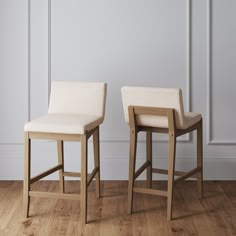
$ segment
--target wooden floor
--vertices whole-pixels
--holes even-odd
[[[177,184],[174,193],[173,221],[167,223],[166,216],[166,198],[140,194],[134,194],[134,209],[135,213],[132,215],[127,215],[127,182],[120,182],[110,181],[102,182],[102,191],[103,197],[98,200],[95,198],[94,185],[92,184],[89,195],[88,218],[90,223],[85,226],[81,226],[80,221],[80,214],[79,201],[67,200],[61,200],[38,198],[32,198],[30,210],[30,219],[22,219],[22,182],[12,181],[2,181],[0,184],[0,236],[29,235],[53,235],[57,236],[62,235],[86,235],[90,236],[97,235],[106,236],[127,235],[196,235],[211,236],[236,235],[236,181],[218,182],[204,182],[205,196],[203,200],[198,200],[196,189],[196,183],[188,181]],[[35,184],[34,189],[39,189],[47,191],[58,191],[58,185],[56,181],[42,181]],[[66,182],[66,188],[67,192],[75,192],[79,191],[79,183],[75,181]],[[153,186],[162,189],[166,188],[166,182],[155,182]]]

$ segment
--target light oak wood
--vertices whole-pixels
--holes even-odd
[[[161,174],[167,174],[168,176],[168,170],[164,169],[154,168],[152,168],[152,172],[154,173]],[[177,176],[182,176],[188,173],[189,172],[178,171],[174,171],[174,175]]]
[[[140,175],[140,173],[141,175],[143,171],[148,168],[151,164],[149,161],[146,161],[135,173],[134,179],[138,178]]]
[[[135,168],[136,152],[137,140],[137,136],[136,123],[134,113],[134,109],[133,107],[129,107],[129,112],[130,130],[130,139],[129,160],[129,176],[128,195],[128,213],[130,214],[132,213],[133,201],[133,191],[135,176]]]
[[[81,135],[79,134],[64,134],[54,133],[38,132],[29,132],[29,138],[32,139],[38,139],[55,140],[72,141],[80,141]]]
[[[46,192],[38,191],[29,191],[29,196],[33,197],[37,197],[54,198],[62,199],[73,200],[80,200],[80,194],[76,194],[56,193]]]
[[[24,216],[27,217],[29,216],[29,212],[30,198],[29,194],[30,188],[30,182],[31,164],[31,157],[30,159],[31,151],[31,141],[29,138],[29,133],[27,132],[25,132],[24,137],[25,146],[24,147],[24,183],[23,190],[24,188],[23,196]]]
[[[58,157],[58,164],[62,166],[61,170],[60,168],[59,170],[59,174],[60,190],[63,194],[65,190],[64,179],[64,174],[63,176],[64,168],[64,144],[63,140],[57,140]]]
[[[96,127],[98,128],[94,131],[93,136],[93,140],[94,156],[94,165],[96,169],[97,167],[97,171],[95,176],[96,182],[96,195],[98,199],[100,196],[100,169],[99,171],[100,165],[99,166],[100,160],[100,144],[99,135],[100,137],[99,132],[99,127]]]
[[[81,224],[79,207],[79,201],[51,199],[31,197],[31,203],[30,210],[32,217],[26,219],[22,217],[22,181],[0,181],[0,235],[4,236],[23,235],[55,236],[59,235],[68,236],[74,235],[93,236],[121,236],[132,235],[155,236],[184,235],[214,236],[231,235],[236,235],[236,213],[235,209],[236,197],[236,181],[204,181],[204,199],[199,199],[195,181],[188,181],[180,182],[175,186],[174,203],[174,214],[175,220],[171,221],[166,221],[166,199],[153,195],[141,194],[135,193],[135,200],[133,206],[135,214],[127,215],[127,193],[128,181],[102,181],[101,186],[102,198],[97,200],[95,190],[95,181],[92,181],[88,197],[88,219],[91,223],[84,225]],[[38,181],[31,187],[46,192],[56,192],[61,191],[57,181]],[[66,190],[69,192],[80,192],[80,181],[66,181]],[[153,181],[153,188],[159,188],[164,191],[167,187],[167,181]],[[141,188],[146,186],[146,181],[136,181],[136,185]]]
[[[63,176],[72,177],[81,177],[81,173],[77,172],[72,172],[64,171],[63,174]]]
[[[133,190],[134,192],[139,193],[150,194],[152,195],[163,196],[167,197],[167,191],[159,190],[155,189],[151,189],[145,188],[134,187]]]
[[[100,161],[99,138],[99,126],[82,135],[68,134],[45,133],[39,132],[25,132],[25,155],[24,178],[24,184],[23,203],[24,215],[26,218],[29,217],[29,213],[30,197],[42,197],[77,200],[80,200],[81,224],[87,224],[88,187],[92,182],[94,176],[96,180],[96,194],[98,198],[100,195]],[[57,141],[58,161],[58,165],[31,178],[30,173],[31,164],[30,163],[31,159],[30,155],[31,143],[31,139],[53,139]],[[64,140],[69,141],[81,141],[81,173],[75,172],[64,171]],[[51,174],[55,172],[55,171],[59,171],[59,179],[60,193],[56,193],[46,192],[31,190],[31,184],[32,184]],[[81,179],[80,195],[77,194],[65,193],[65,183],[64,176],[71,177],[80,177]],[[93,135],[94,149],[94,165],[95,167],[91,174],[88,174],[87,168],[88,156],[88,138]]]
[[[89,186],[92,181],[94,177],[98,172],[99,168],[97,167],[96,166],[88,177],[87,186]]]
[[[30,184],[32,184],[37,181],[57,171],[62,169],[62,164],[56,166],[52,168],[51,168],[48,170],[36,176],[31,178],[30,180]]]
[[[169,136],[169,149],[168,168],[168,176],[167,203],[167,220],[171,220],[172,218],[173,199],[174,183],[174,179],[175,163],[176,143],[176,134],[175,117],[175,113],[174,109],[172,109],[168,111],[168,116]]]
[[[81,210],[81,217],[82,223],[86,224],[87,222],[87,154],[88,150],[87,143],[87,139],[86,135],[82,135],[81,138],[81,191],[81,200],[80,204]]]
[[[179,177],[175,179],[175,183],[186,179],[190,177],[195,177],[195,175],[199,173],[200,170],[201,172],[201,168],[199,167],[192,169],[191,171],[187,172],[181,176],[179,176]]]
[[[151,188],[152,186],[152,133],[151,131],[147,131],[146,134],[146,160],[150,163],[148,167],[147,168],[146,177],[147,175],[147,184],[148,188]]]
[[[199,197],[202,198],[203,192],[203,159],[202,136],[202,120],[201,120],[185,130],[178,130],[176,127],[175,114],[175,110],[170,108],[142,107],[144,106],[129,106],[128,109],[129,114],[130,136],[130,148],[129,175],[128,198],[128,213],[132,213],[133,197],[133,192],[135,192],[163,196],[167,197],[167,219],[172,220],[173,196],[175,183],[190,177],[195,177],[198,181]],[[197,167],[187,172],[177,171],[175,169],[176,141],[177,137],[193,131],[197,129]],[[152,134],[153,132],[169,134],[169,147],[168,170],[152,168]],[[136,120],[137,115],[165,116],[168,120],[168,128],[152,127],[137,125]],[[146,162],[137,170],[135,171],[137,138],[137,132],[146,131]],[[167,191],[161,190],[156,190],[152,189],[152,173],[168,174],[168,180]],[[140,188],[134,187],[134,181],[147,169],[147,188]],[[175,181],[174,177],[175,175],[179,176]]]
[[[203,196],[203,142],[202,123],[202,119],[198,127],[197,128],[197,166],[199,169],[200,170],[198,174],[198,184],[199,198],[202,198]]]
[[[174,182],[174,177],[175,161],[176,143],[176,138],[174,135],[170,135],[172,136],[169,139],[169,151],[168,168],[168,186],[167,203],[167,219],[170,220],[172,219],[172,214],[173,200]]]

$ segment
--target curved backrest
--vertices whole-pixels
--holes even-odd
[[[184,118],[184,111],[183,104],[182,93],[181,89],[173,88],[158,88],[136,87],[122,87],[121,91],[122,95],[123,106],[125,118],[126,122],[129,123],[128,106],[139,106],[154,107],[167,108],[171,108],[175,109],[175,113],[176,127],[179,128],[183,128]],[[166,117],[154,116],[140,115],[136,121],[138,125],[150,126],[166,128],[168,127],[168,122]]]
[[[62,113],[81,114],[85,114],[94,115],[100,117],[104,117],[105,112],[106,90],[106,83],[87,82],[69,81],[52,81],[51,87],[51,91],[49,107],[48,114],[57,113]]]

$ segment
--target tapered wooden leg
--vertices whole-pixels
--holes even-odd
[[[135,169],[136,155],[137,137],[137,133],[135,130],[131,130],[130,133],[130,142],[129,159],[130,157],[129,164],[129,175],[128,192],[128,213],[130,214],[132,213],[133,201],[133,193],[134,179]]]
[[[24,162],[24,180],[23,199],[23,205],[24,217],[26,217],[26,219],[29,215],[30,195],[29,197],[30,185],[30,180],[31,156],[31,141],[29,138],[29,133],[27,132],[25,132],[24,143],[24,157],[25,155]]]
[[[98,167],[98,171],[95,176],[96,182],[96,197],[99,198],[100,196],[100,150],[99,133],[99,127],[97,127],[93,135],[93,139],[94,155],[94,162],[95,168]]]
[[[151,188],[152,186],[152,133],[151,131],[147,131],[146,134],[146,159],[150,164],[151,165],[147,167],[147,173],[146,171],[147,177],[147,184],[148,188]]]
[[[201,120],[199,128],[197,130],[197,168],[198,166],[201,170],[198,175],[198,186],[199,198],[202,198],[203,196],[203,146],[202,129],[202,122]]]
[[[62,169],[59,170],[59,174],[60,190],[63,194],[65,190],[64,182],[64,178],[63,174],[64,170],[64,144],[62,140],[57,140],[58,157],[58,163],[59,165],[62,164]]]
[[[82,224],[86,224],[87,222],[87,148],[87,139],[86,135],[82,135],[81,138],[81,193],[80,191],[81,199],[81,218]]]
[[[176,137],[174,136],[170,136],[169,141],[169,151],[168,168],[168,185],[167,202],[167,220],[171,220],[172,218],[172,208],[173,198],[174,180],[175,160],[176,144]]]

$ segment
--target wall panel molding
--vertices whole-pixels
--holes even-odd
[[[219,140],[215,139],[212,135],[212,101],[213,103],[212,94],[212,82],[213,78],[212,73],[212,39],[213,41],[212,34],[212,23],[213,25],[212,18],[212,10],[213,12],[212,5],[212,0],[208,0],[207,3],[207,76],[206,80],[207,84],[207,92],[206,96],[207,100],[206,105],[207,103],[206,109],[207,125],[206,136],[207,144],[210,145],[236,145],[236,140]]]
[[[31,0],[28,0],[28,122],[31,118]]]
[[[5,53],[1,51],[3,58],[4,56],[3,70],[1,69],[3,71],[7,68],[11,68],[10,76],[7,75],[8,80],[13,79],[18,79],[18,81],[12,81],[13,85],[9,88],[11,97],[4,97],[3,102],[5,107],[12,105],[14,106],[9,108],[13,110],[10,118],[6,121],[9,121],[9,124],[4,124],[4,127],[9,127],[7,132],[4,135],[4,140],[0,142],[1,148],[5,146],[14,145],[23,145],[23,134],[21,139],[20,136],[20,127],[13,124],[18,122],[12,119],[19,117],[14,114],[17,105],[22,108],[21,112],[22,118],[18,120],[26,120],[26,121],[30,119],[30,47],[30,26],[31,22],[30,11],[30,0],[25,0],[20,3],[15,1],[6,1],[1,2],[3,11],[9,8],[12,10],[7,15],[3,14],[1,15],[4,16],[11,17],[11,19],[7,19],[7,24],[2,17],[2,21],[4,25],[3,30],[5,26],[9,29],[2,33],[3,43],[12,43],[12,45],[5,46],[9,49]],[[26,86],[24,88],[26,93],[22,94],[27,96],[26,100],[21,101],[24,104],[16,104],[12,101],[17,98],[14,97],[14,89],[19,89],[18,92],[22,89],[18,83],[20,79],[20,75],[22,79],[27,79],[21,83],[26,83]],[[10,40],[4,39],[5,35],[9,35]],[[18,40],[21,44],[16,47],[16,40]],[[21,65],[21,67],[18,65],[21,63],[26,63],[26,67]],[[17,130],[15,133],[10,135],[13,129]],[[3,112],[3,120],[6,116],[3,109]],[[18,31],[21,26],[21,36]],[[17,25],[22,23],[25,19],[24,25]],[[8,61],[9,56],[11,57],[11,62]],[[14,11],[14,17],[11,15]],[[23,133],[23,124],[22,126],[22,135]],[[4,130],[1,130],[1,133],[4,133]],[[28,32],[25,34],[24,29]],[[14,59],[19,60],[14,62]],[[24,57],[24,56],[26,56],[26,62]],[[22,105],[25,107],[23,109]],[[23,54],[26,52],[26,55]],[[16,29],[13,27],[17,27]],[[3,83],[5,82],[1,81]]]

